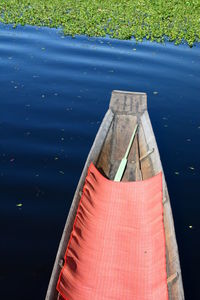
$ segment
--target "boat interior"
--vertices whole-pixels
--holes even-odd
[[[136,181],[140,180],[147,179],[155,175],[155,171],[152,164],[151,155],[153,155],[154,149],[150,149],[146,141],[142,124],[140,119],[138,116],[130,115],[121,115],[116,114],[113,118],[113,122],[112,122],[98,159],[96,165],[97,169],[108,179],[113,180],[117,171],[121,161],[124,156],[128,146],[133,132],[138,123],[138,127],[128,156],[127,164],[121,181]]]
[[[125,154],[136,125],[138,125],[135,136],[128,155],[127,165],[123,174],[122,181],[137,181],[147,179],[162,171],[162,167],[156,142],[147,110],[147,97],[145,93],[138,93],[119,91],[113,91],[108,112],[105,116],[96,137],[93,145],[91,149],[80,179],[72,204],[65,227],[55,263],[47,295],[46,300],[57,299],[62,299],[58,294],[55,296],[55,287],[60,269],[59,265],[65,252],[66,246],[69,239],[83,187],[88,168],[92,161],[102,175],[113,181],[121,161]],[[175,234],[170,202],[164,175],[163,173],[163,196],[164,218],[164,223],[166,243],[167,281],[168,285],[169,299],[180,300],[184,299],[184,297],[179,259],[178,251]]]

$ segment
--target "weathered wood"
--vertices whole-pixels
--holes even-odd
[[[163,170],[158,149],[157,145],[151,124],[149,117],[147,110],[141,117],[141,121],[144,134],[146,141],[147,146],[148,144],[148,149],[154,148],[154,150],[150,156],[151,160],[152,168],[152,175],[154,175],[162,170],[163,176],[163,202],[165,202],[164,209],[164,221],[166,244],[166,256],[167,264],[166,268],[168,277],[169,277],[176,272],[179,274],[177,280],[168,285],[169,299],[172,300],[176,299],[177,300],[183,300],[184,296],[182,280],[180,265],[178,250],[174,226],[173,217],[171,209],[167,187]]]
[[[104,143],[103,142],[102,150],[101,150],[98,158],[97,163],[96,165],[99,170],[104,176],[108,178],[109,176],[110,171],[111,167],[110,152],[111,154],[111,145],[113,134],[113,126],[114,122],[113,121],[110,127]]]
[[[132,134],[134,129],[137,122],[137,117],[132,115],[116,115],[113,120],[112,126],[111,125],[104,144],[101,151],[96,165],[102,174],[112,180],[113,180],[119,166],[121,160],[125,154],[127,148]],[[129,154],[127,166],[123,177],[123,181],[135,180],[135,163],[137,159],[133,157],[136,155],[135,148],[135,140]]]
[[[147,179],[153,176],[154,175],[152,162],[151,159],[150,155],[145,158],[147,159],[140,160],[142,174],[142,178],[145,179]],[[138,131],[139,141],[140,157],[144,157],[149,150],[149,145],[147,144],[144,132],[143,125],[140,118],[140,126]]]
[[[127,166],[123,176],[122,181],[135,181],[149,178],[161,171],[163,172],[161,163],[157,145],[147,110],[147,102],[145,93],[138,93],[118,91],[113,91],[110,103],[110,108],[107,113],[98,132],[90,152],[77,187],[67,220],[63,233],[55,262],[47,293],[46,300],[62,299],[56,291],[56,284],[60,270],[59,262],[63,259],[73,224],[89,164],[93,162],[102,174],[111,180],[113,180],[121,160],[125,153],[136,123],[139,124],[136,137],[132,145],[128,158]],[[169,197],[165,180],[164,173],[163,174],[163,196],[164,218],[164,223],[166,243],[166,259],[167,263],[166,267],[168,279],[169,300],[183,300],[184,296],[179,258],[174,226]]]
[[[154,150],[153,148],[152,150],[148,150],[146,154],[144,154],[141,158],[140,156],[140,161],[141,161],[148,157]]]
[[[168,284],[175,280],[175,278],[176,280],[178,276],[178,272],[175,272],[175,273],[171,275],[171,276],[167,278],[167,282]]]
[[[122,158],[124,157],[127,148],[132,134],[137,122],[137,118],[136,116],[128,115],[116,115],[114,119],[113,132],[111,146],[111,151],[110,155],[111,167],[109,177],[110,179],[114,179],[114,177],[116,173]],[[124,174],[124,178],[128,178],[126,179],[129,180],[129,170],[130,172],[129,164],[129,160]],[[132,157],[134,154],[133,146],[129,154],[129,157]]]
[[[123,91],[114,90],[112,93],[110,104],[110,109],[116,114],[124,114],[122,115],[129,114],[140,114],[144,112],[147,108],[147,97],[145,93],[137,93],[125,91],[121,92]]]

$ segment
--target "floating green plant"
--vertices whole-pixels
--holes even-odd
[[[123,39],[130,39],[133,35],[138,42],[145,38],[153,41],[162,42],[166,38],[178,44],[184,40],[191,46],[200,40],[200,0],[120,0],[68,0],[0,0],[0,21],[4,23],[11,23],[14,27],[20,24],[23,25],[27,24],[32,25],[54,27],[56,28],[61,27],[65,35],[75,35],[84,34],[90,36],[104,36],[107,34],[114,38]]]

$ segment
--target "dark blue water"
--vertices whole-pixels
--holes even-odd
[[[198,270],[200,266],[200,161],[199,157],[200,139],[200,48],[199,44],[191,49],[186,45],[176,46],[169,44],[163,45],[147,42],[138,45],[133,41],[124,41],[81,37],[75,38],[63,37],[61,31],[29,27],[20,27],[14,30],[9,26],[0,25],[0,185],[0,281],[1,299],[38,300],[44,298],[58,245],[74,192],[86,158],[103,116],[107,109],[112,89],[147,92],[149,112],[160,151],[168,185],[174,217],[181,262],[186,299],[200,299]]]

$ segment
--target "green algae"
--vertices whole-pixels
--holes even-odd
[[[13,24],[13,26],[29,24],[30,25],[45,26],[57,28],[61,27],[65,35],[76,35],[103,36],[108,35],[114,38],[123,39],[129,39],[134,36],[137,41],[142,41],[143,37],[152,41],[163,42],[166,38],[178,44],[185,40],[191,46],[200,40],[200,0],[120,0],[122,1],[114,0],[46,0],[0,0],[0,22],[8,24]]]

